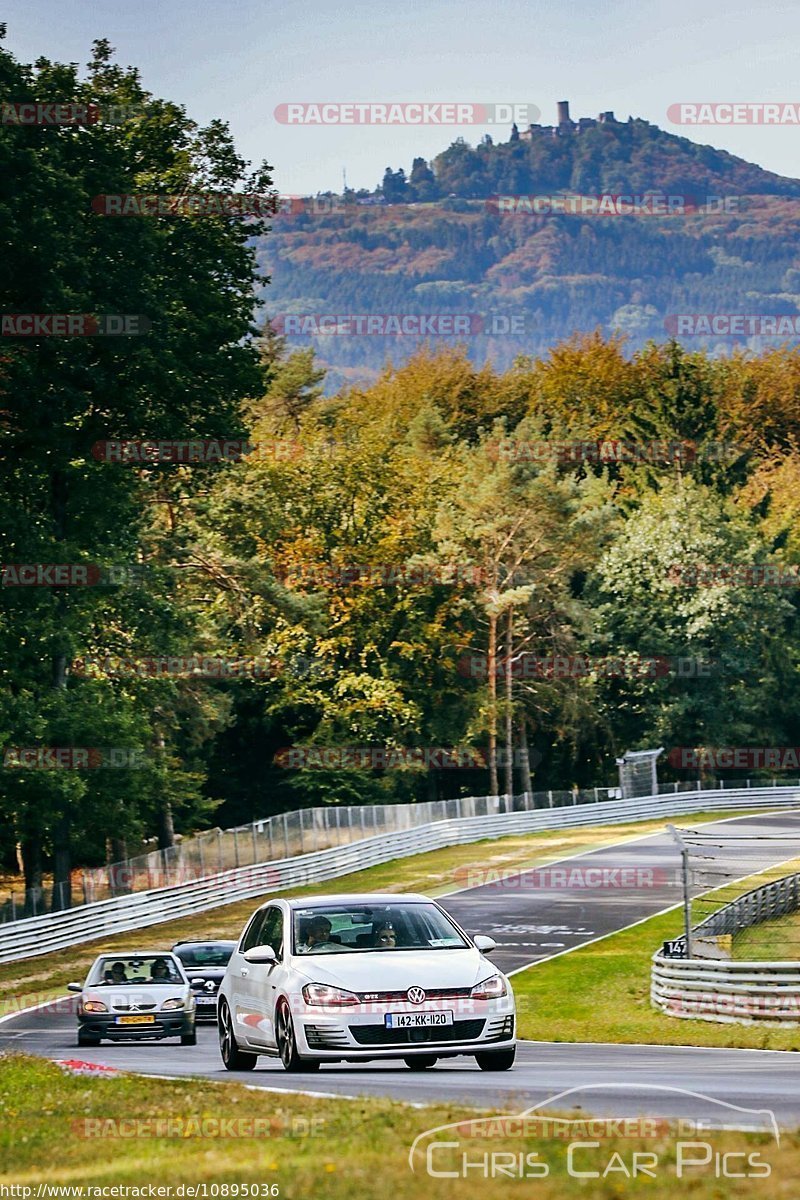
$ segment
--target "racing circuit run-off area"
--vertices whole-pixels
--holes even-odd
[[[10,0],[0,24],[0,223],[5,235],[0,297],[0,1200],[327,1200],[675,1200],[780,1200],[800,1177],[800,508],[800,186],[793,140],[800,14],[785,6],[663,9],[463,0],[275,5],[81,5],[75,0]]]

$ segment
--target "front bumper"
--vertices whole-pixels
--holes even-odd
[[[307,1007],[293,1017],[299,1054],[320,1059],[403,1058],[419,1054],[446,1057],[512,1048],[515,1044],[515,1011],[512,1003],[498,1001],[475,1004],[469,1012],[454,1010],[452,1024],[396,1029],[386,1028],[384,1012],[345,1012],[340,1009],[334,1014],[327,1015],[324,1009]],[[396,1005],[386,1011],[397,1011]]]
[[[198,993],[195,995],[196,1009],[196,1019],[199,1021],[217,1021],[217,1002],[218,998],[217,993],[210,994]]]
[[[152,1023],[137,1025],[116,1024],[116,1016],[121,1014],[107,1014],[87,1013],[78,1015],[79,1030],[110,1040],[156,1040],[190,1034],[195,1030],[195,1011],[190,1012],[158,1012],[154,1014],[155,1019]]]

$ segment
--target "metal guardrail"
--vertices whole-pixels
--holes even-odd
[[[712,1021],[751,1024],[763,1022],[795,1027],[800,1023],[800,962],[734,961],[666,956],[660,951],[653,956],[651,975],[651,1003],[668,1015]],[[795,912],[800,906],[800,872],[755,888],[725,905],[692,929],[692,936],[736,935],[744,929]],[[685,938],[670,943],[674,948],[685,952]]]
[[[139,929],[213,909],[242,899],[259,897],[289,888],[328,880],[375,865],[430,850],[514,834],[633,821],[670,814],[679,816],[709,808],[708,789],[679,795],[673,794],[563,807],[447,819],[314,852],[216,874],[164,888],[150,890],[0,926],[0,962],[20,960],[92,940]],[[714,790],[712,806],[745,811],[752,809],[800,805],[800,786]]]

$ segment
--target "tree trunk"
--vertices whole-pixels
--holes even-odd
[[[158,848],[161,850],[172,848],[175,844],[174,824],[171,803],[168,797],[164,797],[161,802],[158,817]]]
[[[51,908],[52,913],[71,908],[71,867],[70,844],[70,819],[68,813],[62,813],[53,825],[53,890]]]
[[[436,775],[433,771],[428,771],[426,778],[426,784],[427,802],[434,802],[438,800],[438,781]]]
[[[530,767],[530,761],[527,731],[527,717],[523,712],[519,724],[520,766],[523,791],[527,794],[532,793],[532,783]]]
[[[70,817],[68,800],[64,798],[62,808],[53,825],[52,832],[53,856],[53,889],[51,907],[53,912],[71,908],[71,880]],[[66,538],[67,516],[67,478],[63,469],[55,469],[51,476],[51,506],[54,537],[62,543]],[[57,691],[67,687],[67,655],[62,644],[56,644],[51,657],[51,687]],[[55,602],[61,630],[66,626],[66,595],[62,592],[57,594]],[[57,643],[62,642],[57,634]]]
[[[171,849],[175,844],[175,837],[172,807],[168,795],[162,795],[157,816],[158,827],[157,832],[159,850]],[[155,746],[158,757],[163,755],[165,750],[165,741],[163,733],[158,729],[155,736]]]
[[[513,793],[513,719],[512,713],[513,695],[512,665],[514,624],[513,619],[513,611],[510,607],[507,611],[506,637],[505,676],[505,698],[506,702],[505,725],[506,758],[505,767],[505,793],[510,797]]]
[[[489,613],[489,631],[487,665],[488,673],[489,707],[489,765],[490,779],[489,794],[493,796],[499,795],[499,788],[497,754],[497,616],[493,613]]]
[[[20,849],[24,873],[25,888],[26,892],[36,889],[41,889],[43,872],[42,863],[42,842],[39,832],[24,835],[20,840]]]

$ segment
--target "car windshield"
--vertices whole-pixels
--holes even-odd
[[[355,903],[349,904],[317,906],[295,910],[293,926],[294,952],[300,954],[312,954],[354,952],[399,952],[406,951],[463,949],[469,946],[460,932],[436,906],[428,902],[397,904],[363,905]]]
[[[192,969],[214,967],[225,967],[233,953],[234,943],[199,943],[177,947],[174,952],[181,960],[186,968]]]
[[[170,954],[143,954],[141,955],[120,955],[104,957],[95,964],[87,982],[87,986],[121,985],[126,983],[147,984],[173,984],[184,982],[174,957]]]

